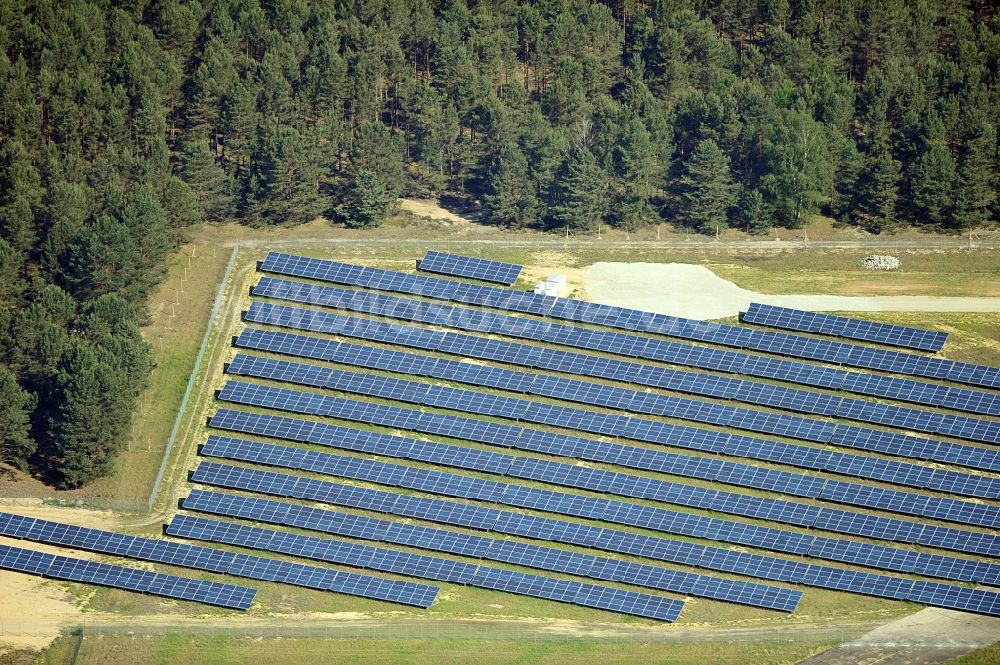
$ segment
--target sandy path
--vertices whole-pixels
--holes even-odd
[[[748,290],[718,276],[704,266],[684,264],[632,263],[596,263],[583,270],[589,301],[703,320],[735,316],[752,302],[816,311],[876,312],[881,311],[916,312],[1000,312],[1000,297],[874,296],[780,295],[763,294]]]
[[[937,608],[927,608],[921,611],[881,626],[858,638],[801,662],[800,665],[855,665],[859,663],[877,663],[881,665],[934,665],[947,663],[965,653],[992,644],[1000,639],[1000,618],[983,616]]]

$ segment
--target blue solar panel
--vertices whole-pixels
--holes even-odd
[[[184,501],[183,508],[293,526],[332,534],[393,543],[583,576],[623,582],[662,590],[680,592],[786,611],[793,611],[802,594],[790,590],[745,583],[720,591],[710,582],[701,593],[695,593],[692,587],[699,581],[712,579],[701,576],[556,549],[425,527],[404,524],[321,509],[298,507],[290,517],[265,520],[254,514],[261,509],[272,514],[280,513],[283,506],[287,515],[289,504],[273,501],[206,492],[200,492]],[[615,563],[620,576],[612,577],[595,574],[595,569]]]
[[[575,487],[591,487],[628,496],[652,497],[659,501],[672,502],[806,526],[884,538],[898,537],[900,527],[924,528],[920,525],[842,511],[831,511],[806,505],[708,490],[644,479],[627,484],[620,483],[618,479],[628,479],[622,474],[581,470],[571,465],[562,465],[519,457],[519,463],[508,472],[523,477]],[[322,473],[423,490],[445,495],[502,502],[600,519],[610,519],[607,509],[608,502],[554,492],[528,489],[506,484],[470,479],[439,472],[332,455],[323,455],[330,461],[323,465]],[[282,446],[216,438],[203,448],[203,454],[252,461],[283,459]],[[672,521],[678,513],[659,509],[635,507],[642,515],[621,518],[624,522],[655,529],[654,518]],[[774,547],[774,530],[738,525],[747,531],[762,534],[758,540],[742,533],[735,542]],[[837,515],[836,520],[819,518],[825,515]],[[855,522],[865,525],[860,533]],[[723,495],[732,501],[721,502]],[[632,510],[631,504],[619,504]],[[917,542],[915,535],[909,542]]]
[[[740,318],[743,322],[790,330],[828,335],[934,352],[940,351],[948,337],[947,333],[919,329],[903,326],[868,321],[756,303],[751,303],[746,312],[741,313]]]
[[[674,342],[584,329],[426,302],[286,281],[264,277],[254,289],[254,295],[365,312],[426,323],[513,336],[594,350],[599,350],[730,373],[738,373],[833,389],[842,388],[850,391],[934,405],[942,404],[949,387],[892,377],[846,371],[775,358],[693,346]],[[322,331],[340,325],[335,321],[324,321],[323,313],[303,310],[297,316],[281,315],[281,309],[267,310],[271,305],[256,302],[248,314],[248,320]],[[970,395],[985,396],[956,402],[956,406],[964,403],[981,413],[995,413],[998,408],[990,394],[969,391]]]
[[[0,545],[0,568],[71,581],[89,583],[147,593],[177,599],[187,600],[234,609],[249,609],[257,590],[250,588],[133,569],[121,566],[41,553],[22,548]]]
[[[719,434],[685,427],[522,400],[371,375],[357,374],[264,358],[238,356],[228,370],[233,373],[304,383],[308,385],[322,384],[336,389],[495,416],[663,444],[693,448],[696,437],[719,437]],[[1000,484],[981,476],[943,471],[933,476],[928,469],[914,465],[840,453],[826,453],[824,469],[837,473],[892,482],[920,488],[930,488],[984,498],[996,497]],[[822,451],[814,448],[746,439],[747,445],[739,447],[730,446],[725,450],[729,454],[812,468],[817,466],[813,461]],[[287,395],[279,389],[270,389],[270,396],[249,402],[256,405],[322,415],[337,415],[324,396]],[[369,419],[372,408],[355,404],[355,410],[364,410]],[[419,420],[419,414],[413,411],[407,421]],[[224,394],[229,388],[228,384],[221,399],[236,399]],[[264,387],[246,388],[255,393]],[[421,430],[417,422],[411,429]]]
[[[244,525],[179,515],[173,519],[167,530],[171,534],[258,549],[265,549],[295,556],[374,569],[408,576],[489,588],[495,588],[567,602],[575,602],[550,594],[537,593],[538,588],[546,589],[563,581],[535,575],[519,574],[528,586],[511,589],[482,583],[483,576],[494,574],[487,567],[396,550],[327,539],[303,536]],[[631,592],[622,592],[622,603],[613,609],[618,612],[667,620],[665,613],[667,607],[679,613],[683,602]],[[655,617],[644,609],[648,604],[659,608]]]
[[[423,271],[471,278],[508,285],[514,284],[523,267],[519,265],[429,250],[424,257],[418,264],[418,268]]]

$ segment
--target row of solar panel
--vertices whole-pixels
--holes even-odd
[[[786,333],[768,332],[568,299],[454,281],[310,258],[270,252],[260,267],[264,271],[374,289],[399,292],[628,330],[653,333],[661,335],[869,369],[940,379],[995,388],[1000,387],[1000,369],[991,367],[806,337]]]
[[[467,477],[446,472],[328,454],[223,437],[209,438],[201,454],[364,480],[380,476],[397,483],[400,474],[416,489],[494,502],[527,501],[530,505],[559,504],[584,506],[585,516],[606,516],[611,522],[630,515],[627,523],[779,551],[807,553],[809,537],[799,533],[688,514],[661,508],[654,508],[606,499],[598,501],[553,490],[536,490],[504,482]],[[440,445],[413,445],[409,448],[389,448],[377,454],[417,461],[469,468],[485,473],[607,493],[703,509],[846,534],[913,543],[994,556],[1000,553],[1000,540],[993,534],[922,524],[804,504],[708,490],[686,492],[691,486],[675,485],[665,495],[648,490],[656,484],[623,481],[607,488],[608,474],[530,458],[503,471],[492,466],[495,454],[476,451],[463,455],[455,451],[440,451]],[[369,453],[379,445],[397,443],[380,437],[368,438],[360,434],[345,441],[320,439],[317,444]],[[679,523],[688,526],[698,523],[698,533],[671,531]],[[434,457],[439,451],[451,458]],[[277,429],[285,423],[270,422]],[[604,480],[607,491],[600,491]]]
[[[523,268],[519,265],[429,250],[418,264],[418,269],[424,271],[471,278],[508,285],[514,284]]]
[[[451,531],[394,522],[272,500],[195,490],[182,504],[187,509],[269,522],[352,537],[389,542],[483,558],[493,558],[498,551],[506,558],[511,546],[516,545],[518,560],[494,559],[531,566],[530,561],[567,561],[566,551],[547,547],[520,548],[524,544]],[[874,546],[862,543],[821,538],[809,550],[819,552],[822,558],[866,564],[892,556],[891,570],[921,573],[916,568],[931,570],[934,577],[991,584],[997,581],[1000,567],[989,563],[943,557],[941,561],[926,560],[920,565],[921,553]],[[801,564],[784,559],[736,552],[722,548],[701,546],[655,538],[658,549],[671,543],[686,550],[681,557],[675,551],[671,560],[686,565],[745,574],[762,568],[788,582],[794,574],[789,568]],[[637,584],[645,586],[642,580],[657,579],[658,573],[643,565],[625,563],[615,559],[574,553],[560,571],[589,570],[604,571],[608,566],[623,572],[620,581],[635,579]],[[723,584],[721,596],[707,596],[739,603],[742,596],[759,600],[765,599],[771,609],[793,610],[801,595],[771,588],[743,587]],[[704,582],[693,580],[685,583],[689,589],[716,588],[716,577]],[[390,503],[379,512],[405,516],[394,509],[391,497],[373,497]],[[839,552],[839,543],[849,543],[854,546],[851,550]],[[494,531],[495,522],[478,527],[486,531]],[[355,493],[350,500],[356,504],[362,498]],[[696,591],[687,590],[690,595],[705,595]],[[387,493],[364,489],[376,495]],[[726,563],[720,569],[719,559]],[[542,535],[541,540],[553,540]],[[607,549],[593,545],[593,549]]]
[[[948,333],[831,315],[751,302],[746,312],[740,313],[740,318],[743,322],[796,331],[821,334],[933,352],[941,351],[948,336]]]
[[[505,591],[666,621],[675,621],[683,606],[683,601],[603,586],[515,572],[474,564],[347,542],[312,537],[178,514],[166,528],[170,535],[239,546],[327,562],[348,563],[353,566],[389,570],[404,575]]]
[[[540,468],[537,462],[519,462],[516,457],[379,433],[288,418],[220,409],[209,424],[219,429],[372,454],[530,479],[541,477],[540,471],[559,469],[559,473],[551,472],[549,482],[564,486],[592,488],[603,482],[616,493],[629,497],[657,499],[686,506],[714,510],[723,509],[732,514],[769,519],[786,515],[788,524],[800,524],[803,515],[814,524],[830,520],[816,512],[813,506],[726,492],[709,491],[684,485],[631,478],[622,474],[594,471],[547,461]],[[792,534],[762,527],[761,535],[754,537],[754,542],[767,542],[767,538],[782,540],[790,539]],[[954,530],[946,529],[942,532],[929,531],[922,534],[924,542],[943,541],[946,535],[954,535]],[[897,520],[885,520],[881,536],[902,530],[901,525],[910,524]],[[992,538],[978,544],[980,553],[985,553],[998,542]],[[877,523],[872,523],[864,535],[878,534]],[[834,553],[845,551],[853,544],[844,540],[844,545]]]
[[[522,433],[512,426],[408,409],[339,398],[333,398],[230,380],[218,397],[224,401],[311,415],[315,415],[476,441],[506,447],[516,444],[530,450],[528,441],[522,443],[515,438]],[[819,498],[856,505],[863,502],[873,509],[883,505],[888,511],[902,511],[959,523],[993,527],[998,523],[997,506],[922,495],[909,495],[882,488],[865,488],[860,494],[852,484],[829,480],[819,490]],[[758,511],[763,500],[769,507],[760,517],[772,516],[774,506],[794,506],[793,515],[802,510],[802,504],[776,499],[749,501]],[[743,495],[727,492],[711,490],[721,496],[734,501]],[[782,510],[770,519],[790,519]],[[724,510],[725,506],[713,501],[713,510]],[[664,481],[657,481],[665,487],[675,485]],[[748,478],[739,482],[751,484]],[[740,500],[737,505],[745,505],[746,501]],[[543,439],[540,447],[546,447]]]
[[[802,594],[794,590],[665,569],[653,566],[543,546],[373,518],[270,500],[195,490],[182,504],[185,509],[279,524],[337,535],[391,543],[604,580],[624,583],[790,612],[796,608]]]
[[[438,378],[476,385],[573,401],[637,413],[644,413],[762,432],[823,443],[830,443],[879,452],[917,459],[932,459],[954,463],[956,459],[968,462],[969,467],[1000,471],[1000,450],[935,441],[818,420],[730,407],[702,401],[686,399],[535,373],[522,372],[331,340],[247,327],[234,342],[239,347],[414,375]],[[509,343],[481,340],[464,335],[457,345],[452,343],[453,334],[445,334],[438,350],[469,357],[498,359],[495,346]],[[382,328],[398,325],[354,319],[362,324],[353,327],[360,337],[375,341],[387,341]],[[524,364],[537,366],[537,362],[525,358]]]
[[[40,552],[0,544],[0,569],[40,575],[61,580],[94,584],[172,598],[192,601],[229,608],[245,610],[249,608],[257,591],[251,588],[175,576]]]
[[[914,587],[915,581],[875,574],[804,563],[603,528],[443,500],[368,489],[278,473],[210,463],[201,463],[191,479],[195,482],[286,497],[311,500],[507,534],[601,549],[779,581],[790,582],[893,598],[905,598],[918,588],[923,602],[925,587]],[[937,585],[952,591],[943,595],[951,603],[971,607],[990,607],[997,611],[996,594],[985,597],[967,595],[965,589],[951,585]],[[530,506],[550,512],[574,514],[567,506]],[[854,554],[879,556],[874,550],[868,553],[860,543]],[[690,535],[705,537],[704,532],[700,530]],[[260,505],[260,513],[267,513],[269,508]]]
[[[559,549],[360,516],[278,502],[232,495],[202,492],[184,500],[185,509],[304,529],[372,541],[376,541],[475,558],[631,585],[790,612],[794,610],[801,597],[801,592],[759,584],[730,580],[584,554]],[[303,552],[312,549],[303,545]]]
[[[255,295],[471,331],[507,336],[727,373],[773,379],[810,386],[992,415],[1000,414],[1000,394],[896,377],[840,370],[824,366],[627,334],[589,329],[504,314],[394,296],[263,277],[251,291]],[[934,431],[962,438],[977,438],[977,428],[954,414],[942,414],[941,421],[933,423]],[[808,392],[795,408],[804,409],[811,404],[809,397],[818,393]],[[865,410],[854,408],[858,413],[849,416],[856,419],[865,415]],[[846,405],[853,406],[855,400],[845,400]]]
[[[181,543],[127,535],[0,512],[0,534],[33,541],[226,574],[260,580],[273,581],[316,589],[423,607],[429,607],[439,591],[437,587],[350,573],[255,556],[251,556]]]
[[[358,422],[372,423],[491,445],[563,457],[575,458],[741,486],[774,491],[795,496],[829,500],[845,504],[984,526],[995,526],[1000,520],[1000,511],[994,506],[940,497],[935,497],[749,465],[582,438],[464,417],[422,412],[403,408],[292,391],[236,382],[231,387],[227,386],[219,397],[225,400]],[[742,456],[748,455],[744,441],[736,452]],[[658,481],[662,487],[675,487],[672,483]],[[501,468],[504,464],[495,462],[493,468]],[[468,449],[450,446],[459,452]],[[500,460],[496,453],[490,453],[495,460]]]
[[[995,498],[1000,490],[1000,479],[830,451],[822,449],[672,425],[660,422],[570,408],[370,374],[363,374],[255,356],[239,354],[226,369],[230,374],[275,380],[441,408],[554,426],[640,441],[779,463],[810,469],[986,498]],[[891,510],[894,503],[914,505],[943,519],[992,526],[998,522],[1000,510],[960,500],[940,498],[931,501],[924,495],[887,492],[874,507]],[[355,408],[367,409],[369,403],[342,402],[336,397],[298,391],[288,393],[262,386],[239,389],[258,392],[255,401],[268,400],[263,406],[299,411],[304,408],[317,415],[336,417],[349,405],[347,419]],[[806,486],[800,473],[774,481],[774,489],[793,487],[796,494],[816,497],[821,493],[825,479],[809,476]],[[419,429],[421,417],[426,421],[433,415],[409,410]],[[875,490],[866,485],[849,485],[852,491],[870,492]],[[756,467],[744,465],[739,473],[764,473]],[[393,411],[394,416],[405,415],[404,411]],[[490,427],[481,421],[475,421],[481,427]],[[521,433],[515,428],[504,433]]]

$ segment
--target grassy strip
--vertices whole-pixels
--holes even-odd
[[[333,664],[384,664],[437,665],[443,658],[469,665],[484,663],[495,665],[530,663],[534,665],[576,665],[583,662],[600,662],[606,665],[622,665],[640,662],[659,665],[728,664],[780,665],[794,663],[833,646],[827,641],[786,643],[769,641],[744,643],[704,642],[663,644],[639,642],[615,642],[548,639],[520,641],[500,641],[448,639],[353,639],[285,638],[269,639],[226,636],[116,636],[86,636],[77,661],[79,665],[121,665],[141,662],[168,665],[197,662],[204,665],[241,663],[294,665]],[[72,647],[71,638],[61,638],[35,661],[41,665],[64,663]]]

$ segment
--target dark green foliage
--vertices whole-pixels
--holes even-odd
[[[338,213],[345,225],[352,228],[369,228],[377,226],[382,222],[397,200],[398,193],[375,173],[366,169],[352,170]]]
[[[607,174],[598,165],[594,156],[587,146],[576,146],[570,152],[554,178],[549,221],[549,226],[575,231],[593,232],[607,215],[609,207]]]
[[[36,444],[30,434],[30,415],[34,408],[35,398],[20,387],[15,376],[5,367],[0,366],[0,463],[12,465],[22,470],[27,470],[29,461],[35,452]]]
[[[997,126],[1000,110],[1000,28],[995,3],[834,1],[703,2],[563,0],[494,3],[453,1],[261,2],[254,0],[160,0],[136,3],[29,0],[0,3],[0,341],[8,350],[3,365],[35,402],[14,409],[29,412],[36,470],[51,477],[52,466],[71,460],[63,484],[74,485],[108,470],[125,433],[129,406],[149,375],[148,353],[135,328],[172,249],[202,219],[272,226],[296,225],[328,212],[337,222],[364,228],[380,224],[399,195],[460,198],[483,208],[485,223],[587,233],[608,225],[631,231],[667,216],[672,222],[709,233],[728,223],[757,234],[774,225],[801,227],[817,211],[872,231],[909,224],[955,233],[994,222],[1000,213]],[[70,366],[84,370],[88,385],[67,384]],[[111,405],[94,396],[111,386],[123,397]],[[89,420],[91,407],[113,414],[105,424]],[[89,438],[88,426],[103,427],[101,443]]]
[[[677,224],[691,228],[700,233],[714,233],[727,226],[729,212],[736,202],[736,188],[731,177],[728,158],[713,140],[707,138],[699,144],[685,165],[685,169],[678,186],[679,200]]]
[[[50,428],[50,450],[46,451],[58,476],[58,484],[67,488],[78,487],[96,478],[108,474],[113,468],[115,455],[121,447],[128,425],[134,400],[125,373],[111,364],[113,357],[109,351],[93,347],[83,340],[74,338],[70,342],[59,363],[52,387]]]

